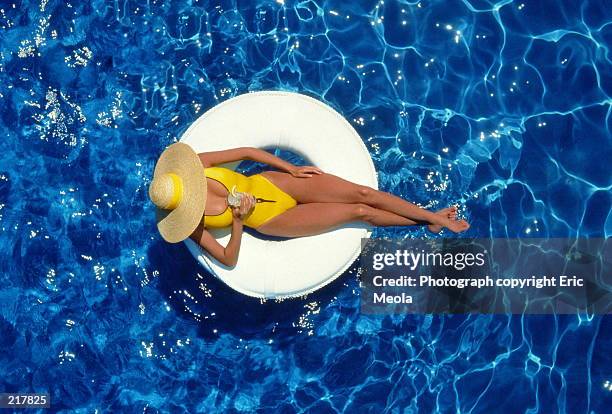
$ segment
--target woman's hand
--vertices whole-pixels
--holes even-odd
[[[239,207],[232,207],[232,214],[234,218],[242,221],[251,211],[254,207],[256,203],[255,197],[250,194],[245,194],[242,198],[241,203]]]
[[[323,174],[322,170],[314,166],[293,166],[288,172],[294,177],[301,178],[305,178],[312,177],[314,173],[318,175]]]

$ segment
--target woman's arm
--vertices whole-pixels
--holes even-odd
[[[236,265],[238,259],[243,231],[243,221],[246,216],[252,209],[255,204],[253,197],[244,197],[239,208],[233,208],[232,212],[233,216],[231,236],[229,241],[226,247],[223,247],[201,224],[190,237],[217,260],[227,266],[232,267]]]
[[[267,164],[278,169],[285,171],[297,177],[308,177],[313,174],[320,174],[323,172],[316,167],[308,166],[304,166],[298,167],[279,158],[261,149],[249,147],[242,147],[229,150],[217,151],[202,153],[198,154],[202,164],[206,167],[229,162],[244,160],[246,159]]]
[[[201,224],[190,237],[193,240],[197,243],[214,258],[224,265],[231,267],[236,265],[238,258],[243,230],[243,224],[241,220],[234,220],[232,223],[232,230],[230,240],[227,246],[223,247]]]

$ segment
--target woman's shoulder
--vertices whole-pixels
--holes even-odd
[[[224,166],[218,165],[215,166],[205,167],[205,171],[215,171],[227,173],[232,174],[236,174],[243,175],[239,172],[235,170]]]

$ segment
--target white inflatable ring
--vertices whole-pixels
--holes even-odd
[[[182,136],[181,141],[188,144],[198,153],[239,147],[282,148],[298,154],[324,171],[363,185],[378,188],[376,172],[368,151],[356,131],[343,117],[330,107],[317,100],[301,94],[277,91],[249,93],[230,99],[212,108],[195,121]],[[316,236],[282,240],[266,240],[247,233],[243,234],[238,264],[233,268],[228,268],[206,255],[198,245],[189,239],[185,241],[189,249],[201,264],[233,289],[250,296],[264,298],[281,298],[305,295],[322,287],[340,276],[357,258],[361,249],[361,239],[370,236],[370,229],[364,226],[348,226]],[[229,229],[211,230],[221,245],[226,245],[229,240]]]

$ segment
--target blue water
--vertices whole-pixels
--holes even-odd
[[[468,237],[609,237],[612,233],[611,202],[612,7],[605,1],[414,1],[252,1],[227,2],[142,0],[138,1],[0,0],[0,392],[49,391],[54,412],[131,412],[494,413],[604,413],[612,406],[612,326],[608,317],[550,316],[360,316],[357,265],[327,288],[301,299],[261,303],[233,292],[199,267],[183,245],[164,244],[156,230],[147,188],[157,156],[200,115],[218,103],[244,92],[274,89],[302,92],[328,103],[347,118],[364,139],[378,169],[381,188],[434,209],[456,202],[472,225]],[[421,229],[377,229],[377,237],[421,237]]]

